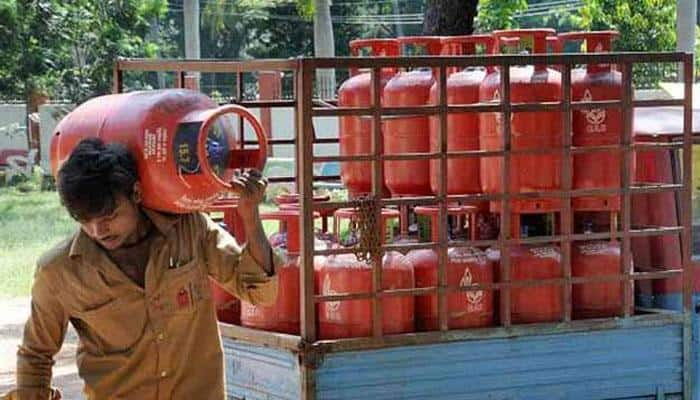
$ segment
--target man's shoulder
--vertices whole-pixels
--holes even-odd
[[[60,242],[56,244],[50,249],[44,252],[39,258],[37,262],[37,271],[43,271],[59,269],[63,268],[67,265],[72,263],[70,255],[70,250],[76,235],[76,233],[67,237]]]

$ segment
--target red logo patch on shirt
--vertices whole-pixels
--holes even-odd
[[[176,302],[178,306],[179,309],[182,309],[188,307],[190,303],[190,296],[189,291],[187,288],[183,287],[177,293],[176,298]]]

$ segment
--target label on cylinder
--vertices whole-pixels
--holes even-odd
[[[578,245],[579,251],[584,255],[601,255],[609,252],[617,250],[611,246],[610,243],[602,242],[591,242]]]
[[[467,301],[467,312],[478,312],[483,311],[484,306],[483,302],[484,296],[483,290],[475,290],[471,291],[467,291],[465,296]],[[460,286],[470,286],[473,282],[473,277],[471,271],[468,267],[465,267],[464,273],[460,281]]]
[[[153,131],[146,129],[144,133],[143,154],[145,160],[153,159],[158,163],[163,163],[167,161],[168,157],[168,137],[167,130],[162,127],[158,127]]]
[[[529,250],[535,257],[542,258],[552,258],[558,260],[560,259],[560,254],[555,247],[536,247],[534,248],[530,248]]]
[[[587,123],[586,126],[586,133],[602,133],[606,132],[607,128],[605,123],[606,117],[606,113],[605,109],[596,108],[589,110],[584,110],[583,112]],[[593,96],[589,89],[586,89],[583,96],[582,101],[593,101]]]
[[[340,322],[342,319],[339,312],[340,308],[340,301],[326,301],[325,304],[326,318],[330,321],[336,321]],[[339,294],[331,288],[331,281],[330,276],[326,275],[323,282],[323,286],[322,291],[324,295],[334,295]]]
[[[252,304],[248,304],[246,307],[242,307],[244,317],[256,317],[259,313],[259,307],[256,307],[258,306]]]

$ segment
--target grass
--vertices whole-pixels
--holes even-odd
[[[57,191],[24,191],[16,186],[0,187],[0,298],[29,296],[36,262],[41,255],[65,238],[75,232],[77,225],[68,215],[60,204]],[[270,234],[278,229],[278,221],[263,221],[266,233]],[[261,211],[271,211],[274,207],[267,203],[261,205]]]
[[[57,193],[53,191],[32,191],[24,193],[15,187],[0,187],[0,297],[4,298],[29,295],[31,287],[34,268],[37,260],[42,253],[48,250],[67,236],[76,230],[76,223],[69,217],[60,204]]]

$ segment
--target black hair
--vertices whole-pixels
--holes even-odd
[[[100,138],[90,138],[81,140],[57,173],[57,186],[62,203],[72,217],[79,221],[111,214],[116,207],[116,198],[121,194],[131,201],[134,185],[138,180],[136,163],[133,157],[126,147],[120,144],[105,144]]]

